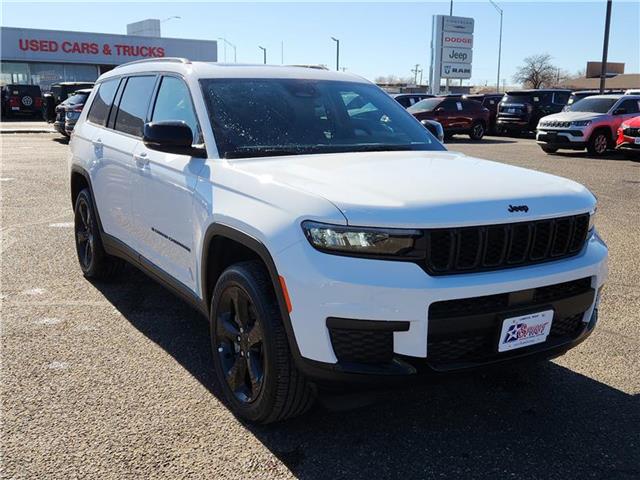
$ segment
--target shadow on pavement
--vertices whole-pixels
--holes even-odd
[[[625,479],[640,478],[640,399],[548,361],[499,372],[436,378],[418,386],[384,394],[378,404],[359,410],[331,414],[317,407],[303,417],[267,427],[246,427],[300,479],[367,478],[485,478],[548,479],[598,478]],[[133,326],[162,348],[217,397],[222,398],[213,375],[207,322],[201,315],[135,269],[129,267],[120,284],[95,285]]]

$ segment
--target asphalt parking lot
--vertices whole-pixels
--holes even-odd
[[[599,327],[585,343],[555,361],[512,370],[439,379],[405,390],[385,394],[377,404],[355,411],[331,412],[317,407],[304,417],[266,428],[243,425],[221,403],[211,369],[207,325],[193,310],[131,267],[117,284],[92,284],[82,277],[75,255],[67,176],[67,145],[52,134],[2,134],[0,185],[2,196],[1,348],[2,362],[2,478],[295,478],[310,479],[367,478],[563,478],[639,479],[640,475],[640,164],[612,155],[604,159],[589,159],[585,152],[546,156],[531,139],[489,137],[479,143],[454,139],[448,148],[477,156],[561,175],[586,184],[600,199],[597,226],[610,247],[610,276],[601,304]]]

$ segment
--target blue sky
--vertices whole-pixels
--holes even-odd
[[[411,70],[418,62],[424,69],[424,79],[428,77],[431,18],[432,14],[448,14],[450,2],[321,2],[254,3],[182,2],[89,2],[65,3],[52,1],[33,3],[3,0],[1,25],[125,34],[127,23],[147,18],[166,18],[177,14],[182,17],[163,23],[163,36],[202,39],[225,37],[237,45],[238,61],[248,63],[262,63],[262,54],[257,45],[267,47],[269,63],[281,63],[280,46],[284,42],[284,63],[323,63],[333,67],[335,63],[335,45],[329,37],[334,36],[341,39],[341,65],[370,79],[380,75],[412,76]],[[538,53],[550,53],[559,67],[574,72],[584,68],[588,60],[601,60],[604,26],[605,0],[584,2],[571,1],[539,2],[498,2],[504,10],[502,77],[510,84],[513,73],[524,57]],[[454,0],[454,15],[475,17],[476,26],[472,84],[495,84],[496,74],[499,16],[487,0],[466,2]],[[609,61],[626,62],[626,72],[640,72],[640,2],[636,0],[613,0]],[[228,61],[234,58],[228,48]]]

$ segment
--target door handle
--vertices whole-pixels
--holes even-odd
[[[103,144],[102,140],[99,138],[97,139],[92,141],[92,144],[96,147],[101,147]]]
[[[149,164],[149,160],[147,154],[143,152],[143,153],[138,154],[134,154],[133,157],[136,163],[136,164],[139,168],[143,168],[147,166]]]

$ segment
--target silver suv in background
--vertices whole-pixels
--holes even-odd
[[[586,148],[592,155],[604,155],[609,148],[613,148],[617,129],[623,121],[640,114],[640,95],[598,95],[584,98],[569,106],[562,112],[544,117],[538,123],[536,139],[542,150],[548,153],[553,153],[560,149],[582,150]]]

